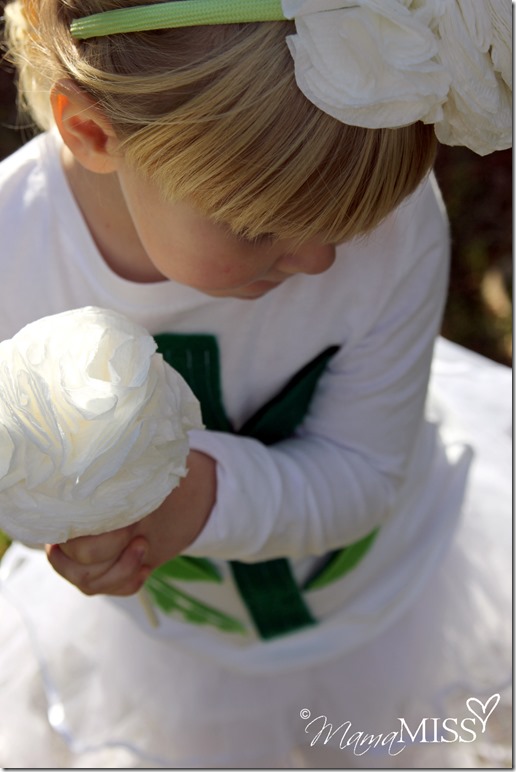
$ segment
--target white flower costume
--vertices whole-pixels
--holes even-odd
[[[2,563],[0,591],[0,763],[10,766],[182,767],[438,768],[510,765],[507,720],[510,701],[510,371],[437,338],[447,287],[449,234],[439,195],[431,176],[368,236],[338,246],[335,265],[319,276],[297,275],[254,302],[208,296],[173,282],[139,284],[120,279],[104,262],[71,193],[59,161],[60,141],[50,133],[30,143],[0,166],[0,227],[4,238],[0,270],[9,289],[0,307],[0,336],[10,339],[26,323],[75,308],[98,306],[125,315],[153,335],[166,361],[179,369],[200,401],[206,431],[190,430],[189,444],[217,461],[217,501],[202,532],[184,554],[154,571],[147,584],[160,624],[152,629],[136,599],[83,598],[50,570],[43,555],[15,543]],[[433,124],[441,142],[464,145],[482,154],[511,145],[510,2],[473,0],[196,0],[125,8],[75,19],[69,30],[76,39],[197,24],[295,20],[295,33],[288,36],[298,87],[318,108],[351,125],[392,128],[420,121]],[[166,404],[150,396],[147,420],[165,410],[165,421],[146,437],[136,476],[155,473],[144,464],[163,440],[183,443],[187,420],[171,438]],[[9,426],[0,457],[0,470],[8,484],[21,468],[31,484],[66,466],[20,463]],[[124,482],[125,459],[115,454],[114,482]],[[142,387],[142,370],[128,368],[129,383]],[[92,458],[92,481],[105,483]],[[33,361],[45,365],[38,346]],[[180,462],[170,472],[184,473]]]
[[[34,226],[21,244],[13,235],[8,246],[10,288],[0,313],[6,339],[32,319],[94,304],[130,316],[155,336],[216,338],[221,355],[207,415],[220,399],[233,430],[190,431],[190,446],[214,455],[219,464],[219,498],[208,525],[174,569],[164,603],[156,606],[161,625],[151,629],[137,599],[84,598],[50,569],[43,554],[15,544],[2,563],[0,737],[4,765],[119,766],[407,766],[479,764],[483,754],[495,765],[508,748],[496,745],[506,717],[509,676],[510,448],[510,372],[440,340],[433,363],[430,396],[423,420],[420,383],[426,381],[446,288],[447,269],[446,226],[431,184],[427,183],[371,236],[341,248],[334,268],[318,277],[298,277],[256,302],[210,298],[176,283],[134,284],[114,275],[101,258],[72,197],[59,163],[59,143],[54,135],[42,135],[2,164],[2,210],[12,226],[16,217],[29,218]],[[326,563],[324,552],[359,540],[379,526],[376,538],[355,567],[325,587],[301,590],[301,598],[317,624],[261,640],[227,559],[245,563],[251,554],[266,562],[288,554],[295,580],[302,586]],[[308,413],[293,439],[268,447],[237,432],[311,360],[329,347],[338,347],[322,373]],[[313,744],[307,710],[314,719],[325,714],[335,727],[349,720],[355,732],[385,734],[399,729],[401,715],[414,735],[424,716],[476,721],[476,743],[407,743],[395,757],[381,744],[358,757],[348,737]],[[483,732],[465,703],[470,697],[485,703],[498,693],[502,695]],[[41,247],[41,233],[47,233],[50,267],[32,259]],[[30,191],[24,212],[8,210],[21,189]],[[402,487],[396,482],[408,460],[410,473]],[[346,435],[346,451],[332,449],[336,438]],[[56,196],[49,200],[41,179],[51,184]],[[475,453],[464,497],[472,447]],[[364,425],[361,414],[378,417]]]

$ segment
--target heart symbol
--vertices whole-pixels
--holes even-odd
[[[482,733],[485,733],[486,725],[488,719],[500,701],[500,694],[496,693],[491,696],[484,704],[478,698],[469,698],[466,702],[468,710],[482,723]],[[471,706],[472,702],[479,706],[481,713],[485,718],[482,718],[476,710]],[[488,711],[488,706],[493,703],[489,710]]]

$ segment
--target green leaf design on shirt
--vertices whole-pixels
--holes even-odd
[[[206,558],[197,558],[186,556],[178,556],[154,570],[153,575],[162,579],[173,579],[187,581],[207,581],[221,583],[222,579],[220,573],[214,564]]]
[[[171,614],[176,613],[183,617],[185,621],[196,624],[212,626],[223,632],[232,633],[246,634],[246,628],[238,619],[205,604],[199,601],[170,583],[165,579],[158,576],[153,572],[146,582],[145,586],[157,606],[166,613]]]
[[[358,541],[344,549],[338,550],[333,553],[325,567],[319,571],[314,577],[308,579],[304,584],[302,589],[307,590],[312,590],[321,589],[334,582],[340,579],[357,565],[368,551],[372,545],[378,533],[379,529],[377,528]]]

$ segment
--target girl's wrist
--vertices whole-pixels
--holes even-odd
[[[187,460],[188,474],[156,510],[141,521],[138,525],[135,535],[143,535],[148,542],[149,550],[145,562],[153,569],[182,553],[193,543],[205,526],[216,500],[216,462],[212,457],[199,451],[191,450]]]
[[[177,506],[184,515],[181,519],[185,521],[186,529],[185,538],[186,542],[181,549],[186,549],[198,536],[204,528],[216,501],[217,478],[216,473],[216,461],[210,456],[200,451],[191,450],[187,461],[188,473],[175,492],[176,496],[173,500],[173,511]]]

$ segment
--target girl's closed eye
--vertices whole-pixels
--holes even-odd
[[[265,232],[252,237],[245,234],[233,234],[235,238],[239,243],[254,247],[271,245],[279,239],[274,233]]]

